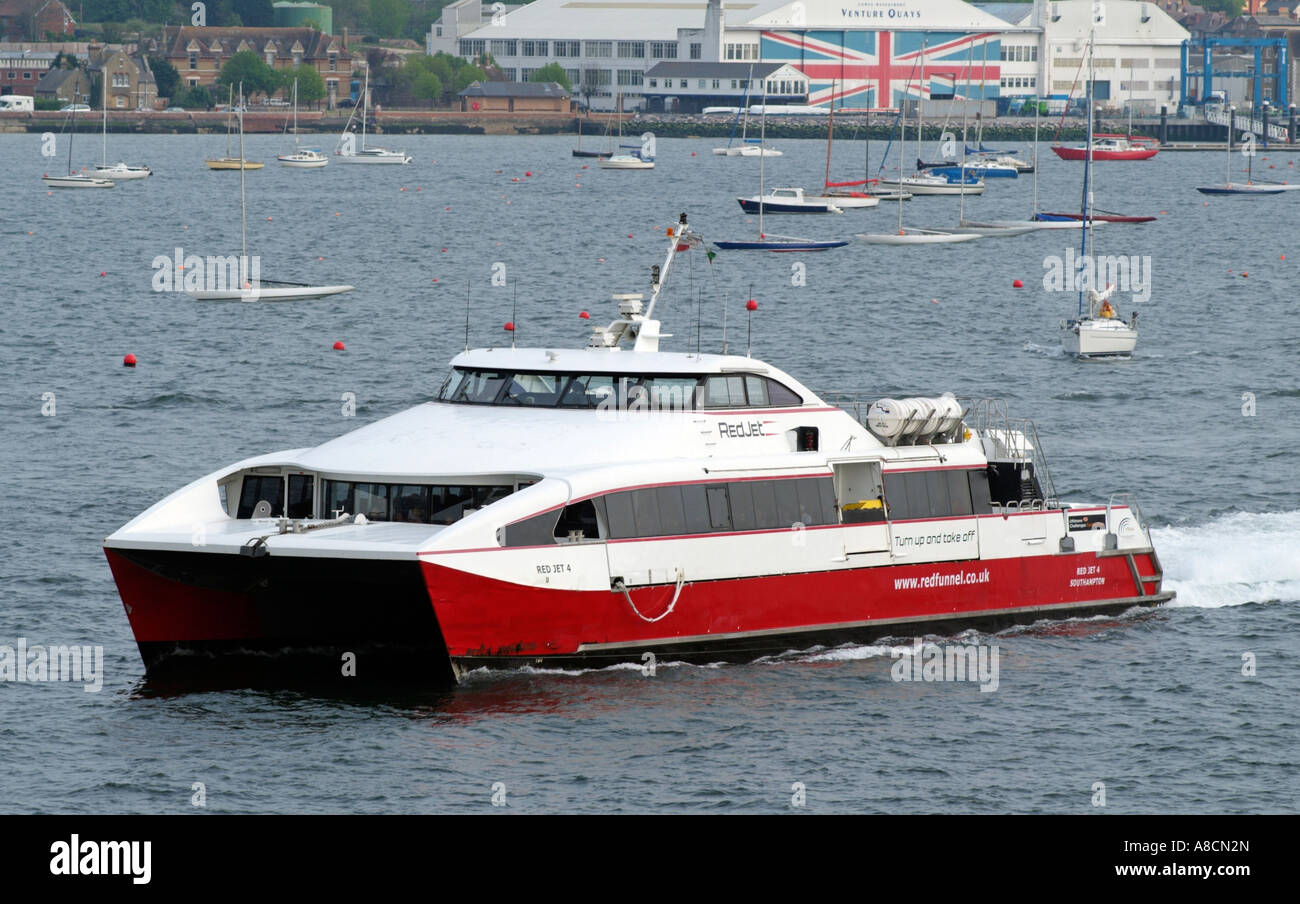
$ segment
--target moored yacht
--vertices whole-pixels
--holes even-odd
[[[435,398],[317,446],[259,455],[220,469],[169,495],[107,538],[104,547],[144,661],[152,673],[307,651],[319,658],[322,678],[351,661],[358,677],[404,657],[427,677],[448,679],[478,667],[597,665],[655,657],[696,661],[741,659],[809,645],[1122,610],[1166,601],[1160,566],[1141,512],[1127,493],[1093,506],[1059,502],[1032,426],[988,402],[965,407],[950,395],[865,403],[820,394],[769,363],[748,356],[662,350],[657,310],[675,258],[704,244],[682,218],[652,279],[652,296],[617,295],[619,317],[593,329],[586,348],[480,348],[459,353]]]

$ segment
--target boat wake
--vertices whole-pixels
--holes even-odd
[[[1300,558],[1295,555],[1295,539],[1300,530],[1300,511],[1264,513],[1234,513],[1215,518],[1206,524],[1152,528],[1153,539],[1163,562],[1165,578],[1164,587],[1177,593],[1170,607],[1218,608],[1256,602],[1300,601]]]

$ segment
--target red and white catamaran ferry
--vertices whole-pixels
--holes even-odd
[[[997,403],[960,404],[951,396],[858,403],[820,395],[772,365],[746,356],[661,351],[655,308],[675,257],[699,243],[683,216],[644,311],[640,295],[616,295],[621,315],[580,349],[484,348],[459,354],[437,398],[320,445],[249,458],[200,479],[153,506],[106,539],[106,552],[144,661],[151,672],[270,654],[315,653],[333,672],[352,654],[358,676],[403,661],[427,675],[451,677],[480,666],[606,664],[655,656],[700,661],[744,658],[815,645],[1115,611],[1170,600],[1141,511],[1126,493],[1096,506],[1058,502],[1031,423],[1011,420]]]

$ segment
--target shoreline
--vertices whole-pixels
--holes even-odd
[[[405,135],[576,135],[580,119],[584,140],[598,142],[604,139],[607,124],[618,121],[616,114],[575,115],[571,113],[502,113],[400,110],[380,113],[370,128],[370,134]],[[109,110],[107,129],[114,134],[214,134],[226,131],[225,112],[121,112]],[[651,131],[659,138],[730,139],[734,129],[732,116],[691,114],[624,115],[623,130],[627,135]],[[1221,127],[1199,121],[1170,119],[1167,124],[1169,149],[1223,149]],[[864,127],[862,115],[846,114],[835,125],[835,138],[841,140],[868,137],[873,140],[898,140],[895,114],[870,114]],[[0,112],[0,134],[59,132],[66,130],[68,114],[54,111]],[[769,139],[826,139],[825,116],[769,116],[765,127]],[[1033,142],[1034,119],[1006,118],[983,121],[983,142]],[[298,111],[298,131],[302,134],[340,134],[348,118],[345,112]],[[1038,123],[1040,141],[1083,142],[1087,129],[1078,117],[1071,117],[1057,132],[1060,117],[1042,117]],[[246,112],[243,125],[247,135],[285,132],[286,116],[282,111]],[[945,125],[944,117],[926,117],[922,141],[939,141]],[[103,127],[99,111],[79,115],[77,133],[99,132]],[[1159,119],[1133,122],[1133,135],[1159,136]],[[1099,131],[1125,133],[1129,127],[1126,120],[1100,120]],[[947,120],[947,132],[960,133],[960,124]],[[975,126],[968,122],[968,141],[974,143]],[[909,138],[915,138],[915,125],[908,128]],[[1270,145],[1294,146],[1275,139]]]

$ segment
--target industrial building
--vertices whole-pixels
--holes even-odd
[[[711,103],[739,103],[747,92],[747,79],[717,74],[717,64],[762,63],[789,68],[806,92],[796,100],[837,109],[895,109],[905,100],[967,96],[1007,104],[1029,96],[1081,97],[1086,89],[1085,49],[1094,0],[1038,0],[1032,3],[968,3],[963,0],[772,0],[668,2],[661,0],[540,0],[520,6],[460,0],[447,6],[426,40],[429,53],[443,51],[467,58],[489,53],[510,81],[528,81],[531,72],[553,61],[565,69],[576,95],[594,109],[613,109],[621,93],[624,108],[695,109],[707,93]],[[1190,34],[1154,2],[1103,0],[1097,29],[1094,94],[1104,105],[1152,110],[1180,103],[1182,46]],[[663,80],[670,68],[677,92],[664,91]]]

